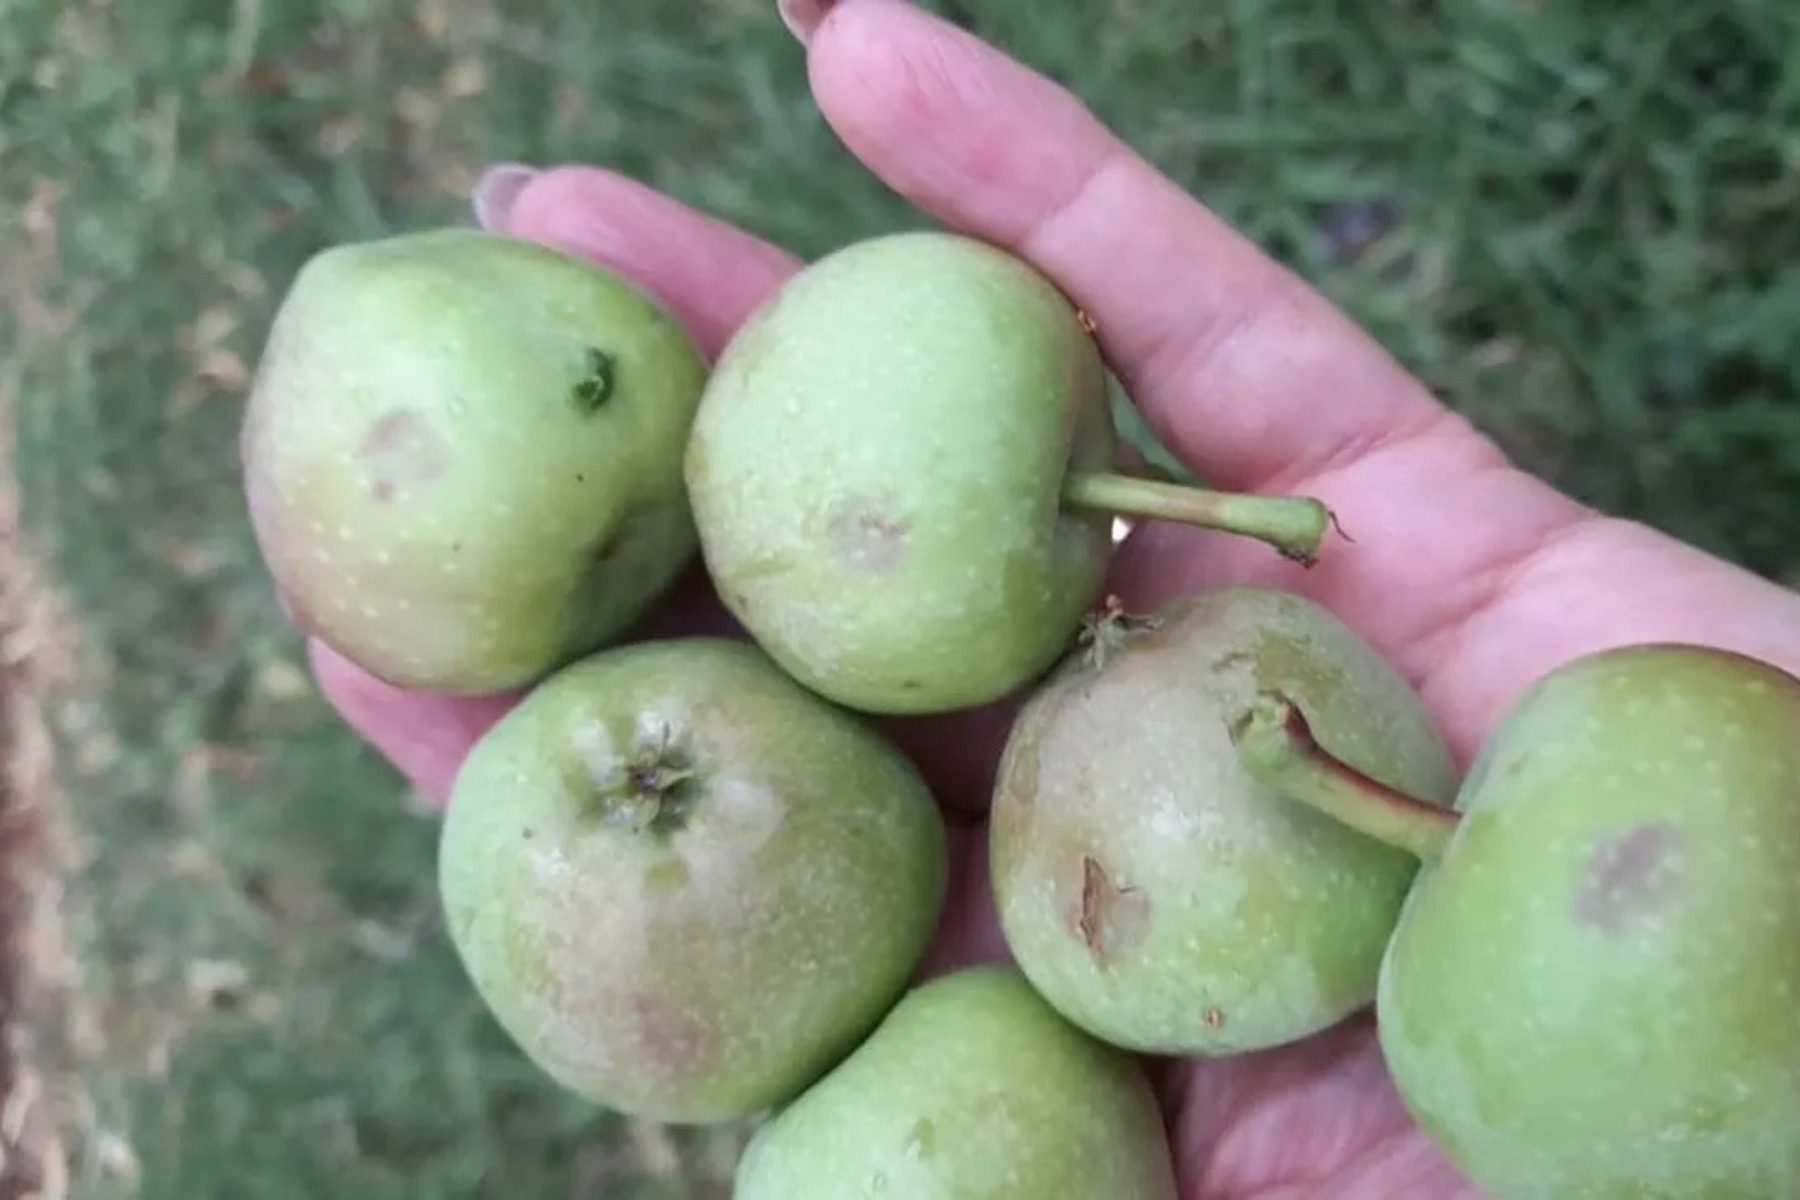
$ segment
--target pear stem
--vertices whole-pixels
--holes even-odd
[[[1265,786],[1331,817],[1357,831],[1431,862],[1441,857],[1460,820],[1456,812],[1419,799],[1376,780],[1332,755],[1317,742],[1306,719],[1291,701],[1277,692],[1262,692],[1230,731],[1247,772]]]
[[[1070,507],[1114,514],[1168,520],[1252,537],[1269,543],[1287,557],[1311,566],[1332,520],[1332,513],[1322,502],[1311,498],[1222,492],[1131,476],[1099,472],[1073,472],[1066,477],[1061,498]]]

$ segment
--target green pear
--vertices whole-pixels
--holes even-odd
[[[1058,1017],[1015,971],[976,966],[936,979],[909,992],[863,1045],[756,1134],[739,1165],[733,1200],[1098,1200],[1176,1200],[1171,1154],[1155,1098],[1137,1062],[1081,1033]]]
[[[464,693],[500,691],[526,682],[623,634],[691,561],[697,544],[681,478],[681,458],[706,374],[705,363],[677,322],[616,275],[534,243],[471,230],[445,228],[326,249],[303,266],[274,319],[245,416],[241,442],[245,485],[256,537],[282,599],[297,622],[372,673],[397,685]]]
[[[1725,651],[1685,645],[1634,645],[1588,655],[1547,674],[1518,699],[1483,747],[1450,819],[1363,778],[1311,741],[1305,703],[1265,696],[1240,728],[1240,749],[1259,778],[1426,857],[1384,961],[1377,1008],[1381,1045],[1404,1101],[1452,1160],[1497,1200],[1769,1200],[1800,1195],[1800,681],[1768,665]]]
[[[805,691],[747,642],[697,638],[610,648],[548,677],[481,739],[458,774],[442,835],[439,882],[450,936],[480,996],[526,1055],[569,1090],[615,1110],[667,1122],[700,1123],[743,1117],[792,1098],[858,1042],[901,995],[933,930],[945,893],[945,832],[933,799],[907,759],[854,716]]]
[[[766,650],[800,681],[841,704],[876,713],[930,713],[974,706],[1004,695],[1039,674],[1066,650],[1084,612],[1096,601],[1112,546],[1112,512],[1164,517],[1257,535],[1297,558],[1311,559],[1330,517],[1318,502],[1296,498],[1231,496],[1112,474],[1116,446],[1102,360],[1079,312],[1052,284],[1021,260],[978,241],[943,233],[911,231],[852,244],[819,261],[788,282],[742,326],[718,362],[701,402],[684,466],[705,560],[725,604]]]
[[[1370,772],[1448,803],[1457,781],[1450,757],[1412,689],[1381,657],[1323,607],[1282,590],[1240,585],[1177,601],[1149,618],[1104,619],[1087,650],[1071,656],[1030,698],[1016,719],[999,767],[991,821],[992,886],[1005,938],[1021,969],[1057,1010],[1088,1031],[1119,1046],[1154,1053],[1218,1055],[1287,1043],[1332,1024],[1373,1001],[1381,956],[1418,865],[1416,858],[1270,792],[1245,773],[1231,741],[1231,725],[1261,690],[1280,687],[1306,699],[1329,745]]]

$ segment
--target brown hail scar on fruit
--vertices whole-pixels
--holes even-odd
[[[889,570],[900,564],[911,527],[907,521],[890,517],[871,508],[856,506],[840,512],[829,525],[828,533],[834,548],[847,565],[864,571],[881,572]]]
[[[1107,967],[1141,944],[1147,933],[1151,915],[1150,900],[1137,887],[1117,887],[1108,876],[1102,864],[1092,856],[1084,855],[1081,860],[1082,879],[1079,897],[1072,913],[1071,928],[1081,939],[1098,965]]]
[[[444,472],[444,448],[438,436],[420,415],[408,409],[396,409],[385,414],[372,426],[359,444],[356,453],[367,472],[370,492],[378,502],[391,502],[402,489],[431,483]]]
[[[1223,1011],[1217,1007],[1208,1007],[1204,1012],[1202,1018],[1203,1022],[1208,1029],[1216,1031],[1224,1026],[1225,1018]]]
[[[1615,836],[1606,837],[1596,844],[1578,887],[1574,904],[1574,915],[1581,924],[1611,937],[1652,921],[1674,899],[1682,883],[1685,840],[1679,830],[1666,822],[1636,825]]]

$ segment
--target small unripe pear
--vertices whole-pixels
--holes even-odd
[[[1074,654],[1032,697],[1018,716],[999,767],[991,823],[992,885],[1006,941],[1019,965],[1052,1004],[1087,1031],[1126,1048],[1164,1054],[1220,1054],[1278,1045],[1311,1034],[1372,1003],[1382,953],[1418,864],[1414,857],[1275,794],[1245,773],[1231,739],[1231,725],[1261,690],[1278,686],[1304,698],[1333,746],[1366,769],[1447,803],[1456,785],[1450,757],[1414,691],[1379,655],[1323,607],[1278,589],[1244,586],[1203,592],[1146,617],[1108,615],[1095,624],[1090,646]]]
[[[750,644],[697,638],[613,648],[567,667],[542,682],[477,744],[458,775],[441,840],[440,883],[450,936],[480,995],[521,1049],[564,1087],[615,1110],[671,1122],[711,1122],[749,1115],[792,1098],[860,1040],[897,999],[920,960],[944,898],[946,867],[942,817],[913,766],[873,730],[797,685]]]
[[[1383,963],[1377,1009],[1381,1045],[1403,1099],[1444,1151],[1496,1200],[1756,1200],[1800,1195],[1800,679],[1742,655],[1689,645],[1638,645],[1588,655],[1545,675],[1517,701],[1485,744],[1463,787],[1454,820],[1364,778],[1312,741],[1302,705],[1266,696],[1239,731],[1247,765],[1272,785],[1426,857]]]
[[[1058,1017],[1016,972],[980,966],[937,978],[906,995],[864,1044],[759,1132],[739,1165],[734,1200],[844,1200],[849,1197],[924,1200],[1176,1200],[1171,1154],[1154,1095],[1139,1065],[1127,1055],[1091,1039]]]
[[[336,247],[316,255],[299,273],[275,318],[245,416],[241,458],[257,541],[284,603],[299,624],[378,677],[399,685],[449,692],[493,692],[523,684],[623,634],[671,584],[697,545],[679,469],[706,372],[704,361],[677,322],[622,278],[542,245],[476,231],[449,228]]]
[[[1084,611],[1095,602],[1112,550],[1112,513],[1126,511],[1252,534],[1296,558],[1310,559],[1328,527],[1325,507],[1303,498],[1226,495],[1114,474],[1115,441],[1101,356],[1079,310],[1031,265],[991,245],[947,233],[916,232],[879,237],[840,249],[798,274],[746,321],[724,352],[703,396],[684,466],[706,562],[724,603],[767,651],[800,681],[841,704],[876,713],[930,713],[975,706],[1002,696],[1038,676],[1068,648]]]

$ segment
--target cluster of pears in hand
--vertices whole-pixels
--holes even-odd
[[[331,249],[303,268],[274,323],[242,434],[248,499],[263,555],[294,619],[379,678],[435,692],[524,694],[461,766],[442,833],[439,880],[449,933],[477,992],[524,1053],[567,1089],[614,1110],[678,1124],[762,1119],[736,1175],[740,1200],[933,1197],[943,1200],[1165,1200],[1176,1195],[1170,1149],[1141,1056],[1225,1056],[1293,1043],[1374,1004],[1382,1048],[1404,1101],[1447,1155],[1496,1198],[1752,1200],[1800,1195],[1800,682],[1764,664],[1699,646],[1628,646],[1568,663],[1522,696],[1461,781],[1425,709],[1404,678],[1327,609],[1272,587],[1221,587],[1139,615],[1102,605],[1115,514],[1198,523],[1310,562],[1330,535],[1332,514],[1307,497],[1229,495],[1118,473],[1105,369],[1085,317],[1028,265],[982,242],[927,231],[846,246],[796,276],[753,315],[710,369],[672,317],[612,273],[538,245],[477,231],[439,230]],[[947,890],[945,828],[921,774],[886,738],[881,719],[969,708],[1023,694],[997,776],[990,847],[994,898],[1014,964],[920,977]],[[626,641],[696,557],[747,636]]]

